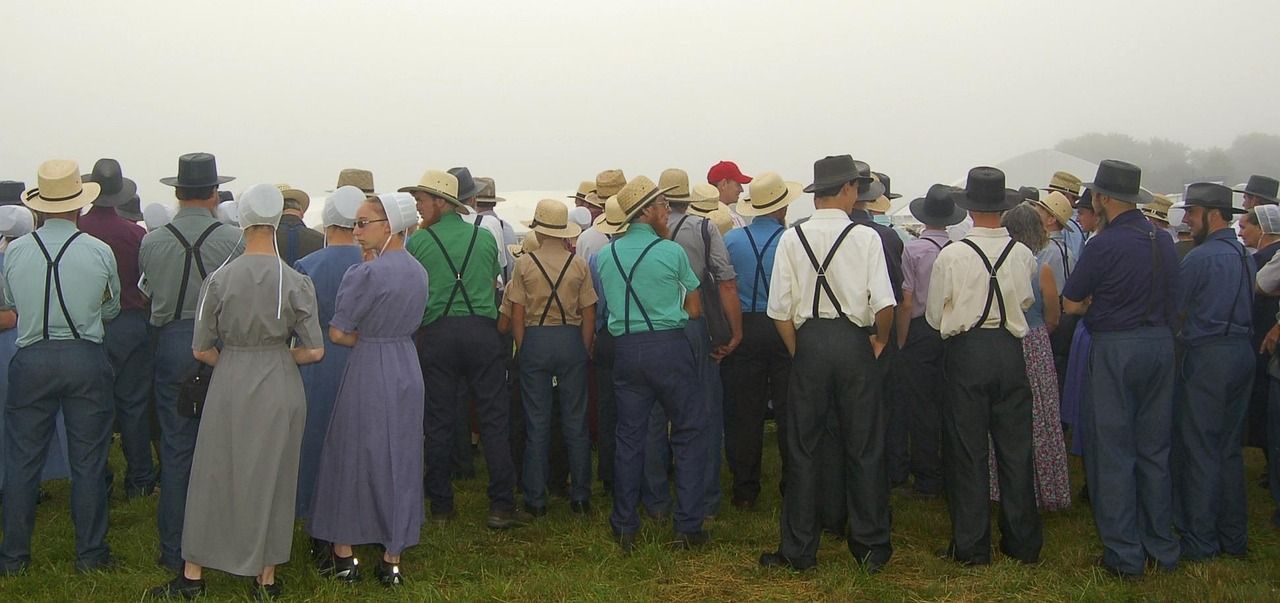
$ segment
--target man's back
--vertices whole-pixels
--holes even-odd
[[[121,286],[121,306],[123,310],[147,308],[147,300],[138,289],[137,284],[140,277],[138,258],[142,240],[146,233],[144,228],[119,216],[113,207],[95,207],[79,218],[77,225],[80,230],[107,244],[114,253]]]
[[[412,235],[405,247],[424,267],[429,275],[429,300],[423,322],[424,326],[446,316],[479,316],[497,318],[494,289],[500,271],[496,241],[490,231],[467,222],[456,213],[448,213],[429,228],[419,230]]]
[[[114,256],[106,244],[86,234],[78,234],[74,224],[65,220],[49,220],[34,233],[15,239],[4,252],[5,297],[18,312],[18,347],[24,347],[46,338],[46,316],[48,339],[64,340],[81,338],[98,343],[103,342],[104,332],[103,322],[113,319],[119,312],[119,285]],[[62,254],[55,272],[49,275],[49,259],[56,259]]]
[[[203,267],[206,278],[232,257],[239,255],[241,235],[236,228],[219,223],[209,211],[194,207],[182,207],[169,224],[181,234],[187,245],[183,245],[167,227],[159,228],[149,233],[143,238],[138,260],[145,284],[145,292],[152,300],[151,325],[162,326],[174,320],[194,319],[197,309],[199,292],[204,279],[199,271]],[[187,246],[193,249],[191,264],[187,266]],[[198,261],[194,249],[199,241]],[[182,286],[185,273],[187,286]],[[180,305],[182,313],[176,313]]]

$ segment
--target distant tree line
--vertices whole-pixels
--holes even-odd
[[[1228,148],[1193,149],[1186,144],[1157,137],[1143,142],[1127,135],[1115,133],[1091,133],[1061,141],[1055,146],[1057,150],[1095,162],[1108,158],[1119,159],[1137,164],[1143,168],[1143,185],[1149,190],[1160,193],[1181,193],[1186,183],[1198,181],[1221,181],[1231,186],[1245,181],[1252,174],[1263,174],[1280,178],[1280,136],[1256,132],[1238,136]]]

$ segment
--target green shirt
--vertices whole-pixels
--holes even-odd
[[[496,281],[500,271],[496,241],[488,230],[463,221],[458,214],[450,212],[427,229],[414,232],[405,247],[424,267],[428,274],[429,293],[428,302],[422,325],[425,326],[444,316],[483,316],[496,320],[497,312],[495,300]],[[474,236],[474,245],[467,260],[468,248]],[[433,238],[432,233],[438,238],[448,256]]]
[[[608,329],[613,335],[618,336],[628,333],[681,329],[689,319],[683,305],[686,295],[699,287],[700,280],[692,271],[687,254],[681,246],[674,242],[660,239],[650,225],[632,223],[624,236],[616,238],[599,252],[597,262],[603,291],[609,310]],[[631,279],[633,296],[628,296],[622,269],[630,273],[641,253],[655,241],[658,241],[644,256]],[[652,324],[652,329],[645,320],[645,313]]]

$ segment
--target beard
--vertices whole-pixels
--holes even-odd
[[[663,239],[671,239],[671,232],[669,227],[665,221],[655,222],[651,224],[656,234]]]
[[[1198,228],[1193,229],[1192,234],[1193,240],[1196,245],[1202,245],[1207,239],[1209,232],[1207,220],[1202,220]]]

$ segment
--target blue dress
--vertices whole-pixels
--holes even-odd
[[[348,268],[362,262],[361,247],[354,245],[334,245],[311,253],[295,262],[297,272],[311,278],[317,296],[319,324],[324,341],[325,355],[321,362],[299,367],[304,386],[307,405],[307,414],[302,440],[295,514],[301,519],[309,519],[320,455],[336,396],[351,348],[334,344],[327,338],[328,328],[334,314],[339,287]]]

